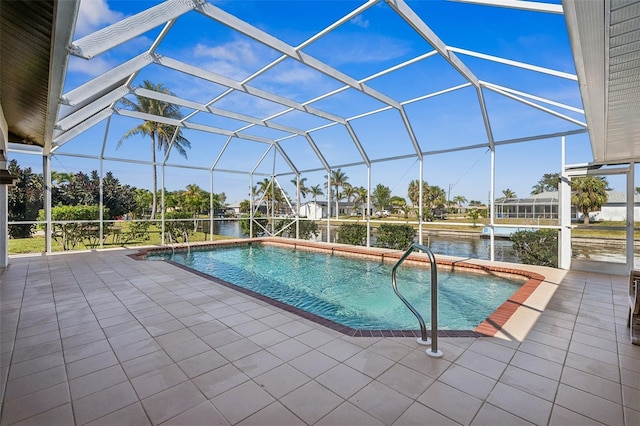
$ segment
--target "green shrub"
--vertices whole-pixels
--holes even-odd
[[[193,215],[189,212],[175,211],[165,213],[164,219],[168,219],[165,223],[165,232],[169,237],[171,242],[186,242],[189,235],[193,234],[193,222],[185,219],[192,219]]]
[[[62,221],[78,221],[73,223],[52,223],[52,236],[54,240],[62,245],[63,250],[73,250],[79,243],[83,243],[87,247],[96,247],[99,243],[99,223],[86,223],[86,221],[92,221],[99,220],[99,206],[95,205],[86,206],[82,205],[76,205],[74,206],[56,206],[51,209],[51,218],[53,222]],[[38,217],[38,221],[44,221],[44,210],[40,210]],[[109,209],[103,208],[103,217],[109,217]]]
[[[300,220],[298,223],[299,227],[299,238],[301,239],[308,240],[314,238],[320,234],[316,222],[304,220]],[[275,224],[275,232],[282,237],[295,238],[296,234],[296,227],[295,223],[291,224],[294,219],[280,219]],[[286,227],[280,234],[277,232]]]
[[[544,266],[557,267],[558,263],[558,234],[556,230],[548,229],[542,229],[533,231],[526,230],[514,232],[511,237],[513,243],[513,248],[515,253],[523,263]]]
[[[250,231],[250,219],[249,215],[245,214],[241,220],[240,222],[241,228],[243,235],[249,235]],[[266,229],[268,224],[268,219],[262,217],[262,213],[258,212],[254,216],[254,222],[258,222],[260,225]],[[262,228],[254,223],[253,228],[254,236],[259,235],[264,232]]]
[[[412,226],[408,225],[386,224],[381,224],[378,228],[375,247],[380,247],[401,250],[406,250],[413,242],[416,232]]]
[[[149,231],[150,222],[146,221],[137,221],[133,222],[129,222],[128,225],[122,234],[121,243],[123,246],[133,241],[146,241],[150,239],[148,229]]]
[[[343,224],[338,228],[337,235],[337,242],[340,243],[354,245],[366,245],[367,231],[366,225],[360,224]]]

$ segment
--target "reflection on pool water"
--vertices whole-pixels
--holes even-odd
[[[169,259],[199,271],[355,329],[368,330],[400,329],[414,330],[419,327],[416,319],[395,295],[391,285],[391,264],[300,250],[293,250],[261,244],[254,244],[201,250],[193,250],[189,253],[181,252],[148,255],[147,259]],[[472,330],[484,320],[524,283],[522,279],[509,279],[491,275],[438,270],[439,329],[454,330]],[[398,270],[397,279],[399,289],[428,322],[430,305],[430,269],[405,264]]]

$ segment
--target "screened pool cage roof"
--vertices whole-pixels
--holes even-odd
[[[191,144],[188,161],[177,154],[174,144],[156,164],[245,174],[297,174],[393,160],[420,159],[428,155],[553,138],[589,132],[596,164],[639,158],[640,137],[637,110],[629,106],[638,100],[638,31],[611,33],[611,43],[603,38],[617,22],[640,16],[640,1],[611,1],[598,8],[595,2],[566,1],[560,4],[511,0],[487,0],[415,2],[399,0],[355,2],[210,2],[202,0],[170,0],[163,2],[129,2],[132,9],[122,19],[102,29],[74,38],[80,2],[2,2],[2,110],[7,122],[10,150],[150,164],[150,150],[134,150],[131,142],[119,142],[126,131],[148,120],[178,126]],[[133,110],[124,100],[135,102],[141,97],[178,105],[182,118],[170,118]],[[626,49],[616,34],[626,34],[631,63],[606,73],[603,63],[614,64],[613,49]],[[536,31],[519,33],[519,26],[502,18],[507,11],[535,23]],[[492,52],[517,37],[530,38],[506,57]],[[543,36],[548,31],[560,34],[567,42],[564,46]],[[171,94],[142,87],[145,81],[163,85]],[[621,84],[611,91],[611,80]]]

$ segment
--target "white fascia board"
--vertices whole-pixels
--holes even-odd
[[[89,98],[94,95],[103,91],[107,88],[123,80],[153,62],[152,56],[147,53],[144,53],[108,71],[96,78],[70,91],[63,95],[62,100],[64,103],[72,106],[83,103],[85,99]]]
[[[98,99],[60,120],[56,124],[56,136],[69,130],[80,123],[113,104],[129,93],[129,89],[125,86],[121,86],[110,92],[104,96]]]
[[[324,63],[263,31],[212,5],[207,3],[201,7],[197,9],[207,16],[259,42],[308,66],[313,69],[322,73],[353,88],[366,94],[371,97],[376,99],[383,103],[399,108],[399,103],[393,99],[361,83],[349,76]]]
[[[74,42],[71,47],[71,53],[77,56],[87,59],[91,58],[113,48],[138,36],[150,30],[182,15],[194,9],[198,2],[196,1],[178,0],[169,0],[137,14],[124,19],[116,23],[84,37]]]
[[[450,0],[464,3],[468,3],[489,6],[509,8],[529,11],[550,13],[555,14],[563,14],[563,7],[560,5],[545,3],[532,1],[512,0]]]
[[[68,131],[54,138],[52,145],[52,151],[56,149],[76,136],[82,133],[100,122],[110,116],[113,112],[112,108],[107,108],[102,111],[83,121]]]
[[[52,141],[60,107],[59,100],[63,90],[68,64],[69,57],[67,49],[72,39],[79,8],[79,1],[56,2],[54,25],[54,29],[52,33],[51,53],[50,56],[51,60],[48,77],[49,95],[47,102],[47,111],[45,123],[44,140],[44,152],[49,152],[52,147]]]
[[[446,48],[452,52],[460,53],[461,54],[495,62],[520,68],[554,76],[570,80],[577,81],[577,75],[559,71],[543,67],[512,60],[468,50],[450,46]]]
[[[453,52],[449,51],[446,45],[426,23],[402,0],[385,0],[396,13],[403,19],[420,35],[436,49],[441,56],[446,60],[468,81],[477,87],[479,86],[478,79],[471,71]]]
[[[212,72],[160,55],[153,55],[157,64],[189,74],[202,79],[242,92],[268,100],[300,111],[309,113],[330,121],[334,121],[345,124],[345,119],[330,113],[308,106],[303,105],[290,99],[258,89],[246,84],[242,84],[236,81]]]

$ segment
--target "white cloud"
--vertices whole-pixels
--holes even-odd
[[[75,38],[81,37],[120,20],[125,16],[122,13],[111,10],[106,0],[81,0],[75,32]]]
[[[100,57],[96,57],[91,59],[92,60],[87,60],[71,56],[69,61],[68,70],[71,72],[76,72],[85,74],[94,77],[99,75],[107,71],[112,68],[112,65],[106,60]]]
[[[369,20],[364,19],[361,15],[358,15],[350,21],[353,24],[360,27],[364,28],[368,28],[370,23]]]

